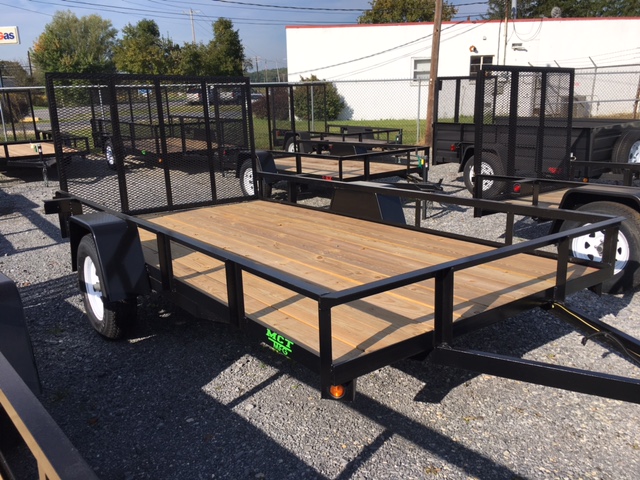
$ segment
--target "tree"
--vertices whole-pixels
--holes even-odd
[[[177,68],[182,75],[198,76],[205,75],[204,65],[205,47],[202,43],[197,44],[195,43],[185,43],[179,53],[179,64]]]
[[[22,65],[18,62],[14,61],[6,61],[0,60],[0,75],[3,79],[3,85],[8,86],[8,78],[11,78],[11,86],[30,86],[34,85],[34,82]]]
[[[177,55],[178,61],[177,67],[181,74],[188,75],[213,76],[238,76],[243,74],[247,61],[244,55],[244,49],[237,31],[233,30],[233,23],[229,19],[220,18],[212,25],[214,38],[208,44],[198,43],[185,43]]]
[[[371,10],[365,10],[358,20],[358,24],[373,24],[396,23],[421,22],[433,22],[435,13],[435,0],[370,0]],[[442,13],[442,20],[449,21],[457,13],[458,9],[447,2],[443,2]]]
[[[332,83],[326,83],[323,85],[304,85],[304,83],[295,88],[294,95],[294,110],[297,117],[306,120],[311,118],[311,101],[313,95],[313,116],[315,120],[336,120],[346,105],[342,96],[338,92],[336,86]],[[308,78],[301,77],[301,82],[320,82],[316,75],[312,75]]]
[[[44,32],[37,38],[34,44],[32,59],[38,68],[44,72],[90,73],[114,72],[114,66],[112,58],[117,30],[113,28],[111,22],[94,14],[79,18],[70,11],[55,12],[51,22],[45,26]]]
[[[129,24],[123,28],[123,38],[115,45],[113,58],[118,71],[137,74],[167,74],[176,72],[176,65],[179,61],[177,52],[181,48],[169,39],[161,37],[158,26],[155,21],[143,19],[134,26]]]
[[[640,3],[626,0],[583,0],[579,1],[571,0],[518,0],[517,18],[531,18],[560,16],[566,18],[613,17],[633,17],[640,16]],[[487,12],[484,19],[501,19],[505,17],[505,1],[510,11],[511,0],[489,0]]]
[[[231,20],[223,18],[219,18],[213,25],[214,38],[209,47],[209,51],[208,62],[213,75],[232,76],[238,76],[243,75],[246,60],[244,53],[244,48],[241,42],[239,34],[237,30],[233,30],[233,24]]]

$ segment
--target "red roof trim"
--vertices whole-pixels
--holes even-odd
[[[433,25],[433,22],[414,22],[412,23],[398,23],[376,24],[354,24],[332,25],[324,25],[302,26],[292,25],[284,27],[287,29],[316,29],[321,28],[325,29],[334,28],[364,28],[394,26],[421,25]],[[543,18],[522,19],[510,20],[510,22],[523,23],[537,22],[542,21],[547,22],[578,21],[639,21],[640,17],[591,17],[569,18],[548,18]],[[451,21],[442,22],[443,25],[457,25],[455,24],[465,25],[483,23],[502,23],[504,20],[477,20],[473,21],[463,21],[459,22]]]

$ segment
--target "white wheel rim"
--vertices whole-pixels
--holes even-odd
[[[602,255],[604,243],[604,231],[597,232],[577,237],[572,240],[571,247],[574,257],[585,260],[588,260],[597,262],[602,261]],[[617,240],[614,274],[616,274],[623,270],[630,258],[630,251],[628,242],[625,236],[620,231]]]
[[[637,141],[631,146],[629,154],[628,162],[632,164],[636,164],[640,163],[640,140],[638,141]]]
[[[110,145],[106,147],[105,155],[106,153],[106,159],[109,165],[113,166],[114,164],[115,166],[115,160],[113,152],[113,148]]]
[[[242,179],[244,188],[246,192],[250,195],[254,195],[253,173],[253,168],[249,168],[245,170],[245,171]]]
[[[288,151],[290,153],[294,153],[296,152],[296,148],[295,143],[293,140],[288,146],[287,152]]]
[[[492,168],[489,164],[485,162],[481,162],[481,175],[494,175],[494,172]],[[482,191],[484,192],[490,189],[493,184],[493,180],[484,179],[482,183]],[[470,183],[473,184],[475,177],[475,165],[470,170]]]
[[[85,294],[92,312],[97,320],[102,321],[104,317],[104,306],[100,289],[100,281],[94,263],[88,255],[84,261],[83,267],[84,283],[85,281],[84,290]]]

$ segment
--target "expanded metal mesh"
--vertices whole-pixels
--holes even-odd
[[[47,132],[50,128],[48,121],[48,114],[46,98],[44,94],[44,88],[23,88],[0,89],[0,119],[2,126],[0,133],[0,142],[15,142],[40,139],[42,131]]]
[[[237,175],[240,162],[254,157],[250,117],[250,91],[247,79],[241,78],[142,76],[138,75],[80,75],[48,74],[47,88],[61,189],[71,194],[126,213],[136,213],[194,206],[239,198],[243,196]],[[79,139],[87,139],[90,146],[88,154],[78,155],[73,144]]]
[[[428,90],[428,82],[408,79],[395,80],[369,80],[322,82],[306,82],[283,84],[253,84],[253,114],[257,148],[279,149],[285,147],[284,132],[294,130],[300,132],[337,133],[341,128],[372,127],[381,131],[381,137],[376,139],[412,145],[422,143],[425,131]],[[387,139],[386,130],[394,130],[392,138]]]
[[[251,96],[252,100],[253,122],[256,147],[262,149],[287,149],[287,139],[286,132],[325,132],[327,115],[326,83],[305,82],[296,84],[282,83],[253,85]]]
[[[482,70],[477,79],[476,102],[475,171],[500,175],[561,179],[568,180],[570,169],[571,129],[573,112],[572,103],[574,78],[572,69],[527,69],[511,67],[489,67]],[[500,181],[490,187],[485,184],[483,190],[485,196],[495,196]]]

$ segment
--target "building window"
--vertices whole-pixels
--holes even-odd
[[[493,65],[494,56],[490,55],[483,56],[481,55],[472,55],[470,58],[470,76],[476,76],[478,72],[482,69],[483,66],[488,65]]]
[[[413,74],[412,76],[413,80],[428,80],[430,75],[430,68],[431,60],[429,59],[422,58],[418,59],[413,59]]]

